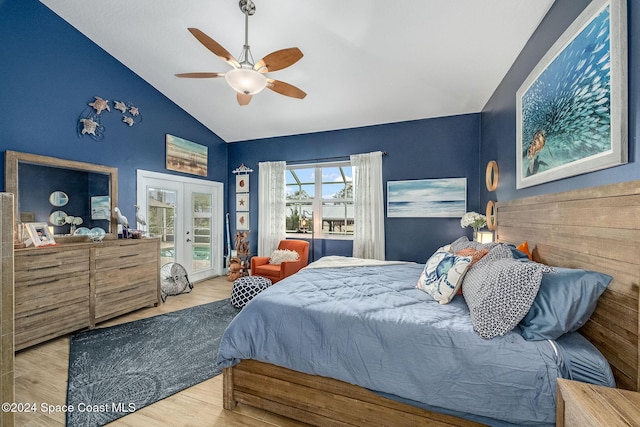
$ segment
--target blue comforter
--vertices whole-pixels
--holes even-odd
[[[229,367],[243,359],[254,359],[310,374],[334,378],[406,400],[423,403],[429,408],[497,425],[554,425],[556,378],[561,377],[562,361],[553,343],[546,341],[525,341],[516,330],[490,340],[481,339],[473,329],[467,306],[462,296],[456,296],[450,304],[442,305],[414,286],[424,266],[412,263],[394,265],[335,268],[307,268],[267,289],[251,301],[230,324],[220,343],[218,361],[222,367]]]

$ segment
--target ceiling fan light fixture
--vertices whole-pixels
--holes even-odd
[[[247,95],[253,95],[263,90],[267,84],[267,80],[264,75],[250,68],[236,68],[225,73],[225,79],[232,88],[239,93]]]

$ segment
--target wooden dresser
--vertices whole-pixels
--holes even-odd
[[[640,426],[640,393],[631,391],[594,385],[570,380],[558,379],[557,386],[557,410],[556,427],[609,427]]]
[[[148,306],[160,304],[160,287],[159,274],[160,266],[160,239],[120,239],[104,241],[100,243],[70,243],[56,246],[21,249],[15,250],[15,349],[19,350],[83,328],[92,328],[99,322]]]

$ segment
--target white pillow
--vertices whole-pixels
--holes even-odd
[[[269,264],[274,265],[279,265],[285,261],[296,261],[300,258],[298,252],[286,249],[284,250],[275,250],[271,255],[269,262]]]
[[[439,248],[429,259],[415,287],[428,293],[437,301],[441,304],[446,304],[451,301],[462,284],[465,275],[471,264],[472,257],[457,256],[449,251],[449,246]]]

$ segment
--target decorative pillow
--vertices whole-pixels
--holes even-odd
[[[496,242],[485,243],[485,244],[475,241],[470,241],[466,236],[462,236],[450,244],[451,252],[456,253],[461,250],[470,248],[475,250],[486,249],[490,250],[492,248],[501,244]]]
[[[514,329],[529,311],[538,292],[543,272],[553,271],[550,267],[534,262],[520,262],[512,258],[510,249],[505,245],[500,245],[495,247],[474,266],[465,276],[463,288],[463,294],[469,308],[474,329],[482,338],[489,339],[497,336],[501,336]]]
[[[466,248],[456,252],[456,256],[471,257],[472,259],[469,268],[473,267],[473,265],[485,256],[489,251],[489,249],[485,248],[480,249],[476,250],[472,248]],[[462,295],[462,285],[457,289],[456,295]]]
[[[448,251],[448,246],[439,249],[429,258],[421,275],[416,287],[428,293],[437,301],[441,304],[446,304],[450,302],[462,284],[463,278],[471,264],[472,258],[458,256]]]
[[[269,264],[274,265],[279,265],[283,262],[288,261],[296,261],[300,258],[298,252],[286,249],[283,250],[277,249],[271,255],[269,262]]]
[[[471,266],[472,266],[486,255],[489,251],[489,249],[485,248],[480,249],[476,250],[471,248],[467,248],[456,252],[457,257],[458,256],[472,257]]]
[[[581,269],[555,268],[555,272],[543,274],[539,291],[528,313],[520,323],[523,337],[528,340],[535,340],[556,339],[565,333],[575,331],[585,324],[595,309],[598,300],[612,279],[611,276],[602,273]]]
[[[526,241],[520,245],[516,247],[517,250],[521,252],[527,256],[529,260],[532,260],[533,258],[528,246],[528,242]]]

